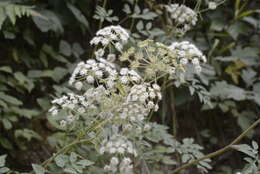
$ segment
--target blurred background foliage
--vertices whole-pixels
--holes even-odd
[[[98,29],[104,26],[120,23],[121,26],[130,30],[134,38],[142,40],[144,36],[153,39],[170,43],[176,40],[189,40],[196,44],[207,56],[208,64],[204,66],[201,74],[197,78],[186,77],[191,85],[186,87],[179,88],[177,83],[174,88],[168,88],[163,95],[167,96],[162,103],[162,108],[159,113],[153,116],[153,120],[166,125],[170,127],[174,136],[180,139],[184,137],[192,137],[209,152],[213,151],[227,144],[257,119],[260,114],[260,46],[260,17],[259,12],[260,2],[256,0],[228,0],[215,10],[202,10],[199,24],[183,38],[173,37],[171,27],[167,25],[167,17],[158,7],[167,1],[144,0],[136,1],[120,1],[74,0],[1,0],[0,5],[0,110],[0,154],[8,154],[8,166],[21,171],[27,171],[31,169],[31,163],[39,163],[45,160],[55,151],[53,146],[55,139],[60,136],[55,128],[48,123],[46,113],[49,108],[52,97],[68,90],[66,80],[77,62],[90,58],[92,51],[89,41]],[[229,152],[213,161],[214,172],[231,174],[233,169],[242,168],[242,159],[238,153]],[[248,136],[260,142],[260,129],[258,128]],[[163,28],[156,25],[156,20],[163,20],[165,24]],[[196,3],[192,2],[186,2],[192,9]],[[181,3],[183,1],[173,1]]]

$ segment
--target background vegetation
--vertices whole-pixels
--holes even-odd
[[[247,129],[260,115],[260,25],[260,2],[256,0],[231,0],[225,1],[215,10],[208,9],[208,0],[188,1],[184,4],[199,11],[199,23],[183,37],[177,37],[172,34],[172,27],[168,22],[168,16],[161,10],[161,5],[171,3],[167,1],[143,0],[123,0],[119,1],[97,0],[8,0],[0,2],[0,124],[0,154],[7,154],[6,167],[22,172],[31,171],[31,163],[39,164],[50,157],[66,140],[65,136],[48,121],[47,113],[52,98],[70,90],[67,81],[76,63],[90,58],[93,50],[88,43],[98,29],[113,24],[118,24],[134,33],[133,38],[137,40],[147,38],[170,43],[177,40],[188,40],[196,44],[207,55],[208,63],[204,65],[202,73],[195,78],[187,76],[190,85],[180,87],[176,84],[164,92],[165,99],[161,103],[161,109],[152,116],[152,120],[169,127],[168,133],[180,140],[186,137],[193,137],[197,143],[204,147],[204,153],[208,153],[221,148],[228,144],[243,131]],[[232,174],[245,166],[244,155],[238,152],[230,151],[215,158],[211,165],[213,169],[209,173],[219,173]],[[260,129],[258,127],[249,133],[243,142],[251,144],[252,139],[260,143]],[[196,173],[197,169],[189,168],[185,172]],[[184,3],[183,1],[172,1],[172,3]],[[164,26],[158,26],[161,20]]]

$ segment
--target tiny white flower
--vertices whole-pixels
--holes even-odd
[[[81,69],[79,73],[81,75],[86,75],[88,71],[86,70],[88,69]]]
[[[147,96],[145,95],[141,95],[139,98],[141,102],[145,102],[147,98]]]
[[[112,168],[108,165],[105,165],[104,168],[105,171],[110,171],[111,169]]]
[[[181,64],[186,65],[188,63],[188,59],[186,58],[182,58],[180,61]]]
[[[77,90],[81,90],[83,86],[83,83],[79,81],[75,83],[75,87]]]
[[[80,109],[79,107],[77,111],[82,114],[86,112],[84,111],[86,111],[84,107],[80,107]]]
[[[123,154],[125,151],[126,150],[122,147],[119,147],[117,150],[118,153]]]
[[[149,95],[153,100],[156,96],[157,95],[153,92],[150,92]]]
[[[126,157],[124,158],[123,158],[122,162],[127,165],[128,164],[130,164],[132,162],[130,158]]]
[[[123,49],[122,43],[121,45],[118,41],[115,45],[115,48],[120,51]]]
[[[149,131],[151,128],[152,127],[148,124],[145,124],[144,129],[145,131]]]
[[[75,116],[71,115],[70,114],[67,118],[68,123],[72,123],[75,119]]]
[[[90,65],[94,65],[92,66],[96,65],[96,61],[93,59],[89,59],[89,61],[88,59],[86,63]]]
[[[67,121],[63,120],[62,121],[61,119],[60,124],[61,127],[65,127],[67,125]]]
[[[99,150],[100,155],[101,154],[104,154],[105,150],[105,147],[102,146]]]
[[[120,162],[119,161],[117,157],[112,157],[110,163],[115,166],[116,165]]]
[[[122,76],[120,79],[120,80],[123,84],[127,84],[128,83],[128,79],[127,76]]]
[[[102,45],[105,46],[109,44],[109,40],[105,38],[101,40]]]
[[[159,106],[157,104],[156,104],[154,108],[155,113],[157,110],[158,112]]]
[[[192,59],[192,64],[195,65],[199,65],[200,63],[198,59],[199,58],[196,58]]]
[[[148,108],[151,109],[154,107],[154,103],[151,101],[149,101],[148,104]]]
[[[115,142],[114,146],[115,145],[117,147],[118,147],[122,144],[120,143],[122,142],[119,141]]]
[[[96,57],[100,58],[101,57],[104,55],[104,50],[102,49],[98,49],[95,53]]]
[[[113,144],[110,140],[107,144],[108,149],[109,148],[113,146]]]
[[[152,87],[156,90],[160,90],[161,89],[159,85],[154,83],[153,85],[152,83]]]
[[[208,4],[208,8],[212,10],[216,9],[217,8],[217,4],[214,2],[209,2]]]
[[[162,94],[159,92],[157,92],[157,96],[160,101],[162,98]]]
[[[96,71],[95,74],[98,78],[102,78],[103,74],[103,72],[99,70],[100,71]]]
[[[108,80],[107,83],[106,83],[109,88],[113,88],[115,84],[115,82],[111,80]]]
[[[127,75],[129,71],[128,68],[123,68],[120,70],[120,74],[123,75]]]
[[[127,118],[127,114],[126,113],[122,113],[121,115],[120,113],[120,118],[123,119]]]
[[[203,62],[206,63],[207,61],[206,56],[203,56],[201,57]]]
[[[113,154],[114,153],[116,152],[116,148],[112,147],[109,149],[109,153]]]
[[[74,109],[75,108],[75,104],[71,103],[70,103],[66,106],[70,109]]]
[[[57,115],[58,114],[58,110],[56,109],[55,109],[51,112],[53,116]]]
[[[116,55],[114,54],[110,54],[107,56],[107,60],[111,62],[114,62],[116,58]]]
[[[93,84],[95,80],[93,76],[89,75],[86,77],[87,82],[91,84]]]

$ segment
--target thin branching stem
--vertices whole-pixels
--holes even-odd
[[[56,153],[51,157],[42,163],[41,166],[45,168],[59,155],[68,151],[70,148],[71,147],[75,146],[75,145],[84,143],[91,142],[92,139],[81,139],[83,140],[78,140],[71,143],[65,146]],[[36,172],[32,171],[28,174],[33,174]]]
[[[184,165],[180,167],[175,169],[175,170],[170,173],[172,174],[176,174],[182,170],[186,168],[190,167],[199,163],[200,161],[211,158],[218,156],[225,152],[233,149],[233,147],[232,146],[239,142],[239,141],[247,135],[249,131],[250,131],[258,125],[260,124],[260,119],[259,119],[256,121],[241,134],[228,145],[216,151],[202,157]]]

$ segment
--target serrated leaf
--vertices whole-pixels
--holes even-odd
[[[257,142],[253,141],[252,140],[252,145],[255,150],[258,150],[259,146]]]
[[[74,168],[70,167],[66,167],[64,170],[64,172],[66,172],[72,174],[78,174],[78,173]]]
[[[215,84],[210,90],[211,95],[217,97],[219,97],[223,99],[233,99],[239,101],[246,100],[247,98],[246,91],[243,89],[239,87],[232,85],[229,84],[225,81],[218,81],[220,82],[215,82]]]
[[[137,30],[140,31],[144,29],[144,26],[143,21],[140,20],[137,24],[136,27]]]
[[[20,105],[22,105],[22,101],[21,101],[14,97],[6,94],[2,92],[0,92],[0,99],[1,99],[6,102],[11,104],[19,106]]]
[[[64,30],[61,23],[60,19],[57,16],[53,11],[45,10],[41,10],[40,12],[39,10],[40,16],[33,16],[33,20],[37,27],[43,32],[47,32],[51,30],[55,32],[60,32],[61,34]],[[42,17],[43,16],[45,17]]]
[[[169,165],[175,165],[178,163],[176,161],[171,159],[170,157],[166,156],[162,159],[162,161],[163,163]]]
[[[3,24],[7,17],[4,11],[4,10],[5,9],[0,7],[0,31],[1,29]]]
[[[241,76],[244,81],[247,85],[247,86],[251,86],[255,80],[255,78],[257,74],[254,70],[250,68],[251,69],[247,69],[242,71],[242,75]]]
[[[9,149],[13,149],[13,147],[10,141],[4,137],[0,137],[0,142],[1,146],[5,148],[11,150]]]
[[[141,10],[139,6],[137,5],[135,5],[134,10],[135,14],[140,14],[141,12]]]
[[[12,126],[11,122],[7,119],[3,118],[5,119],[2,119],[2,122],[5,129],[8,130],[12,128]]]
[[[11,107],[12,112],[17,114],[18,115],[23,116],[30,119],[31,118],[35,116],[39,115],[40,112],[38,110],[34,109],[27,109],[15,107]]]
[[[2,167],[1,169],[0,167],[0,174],[3,174],[8,172],[9,170],[10,172],[10,169],[6,167]]]
[[[124,7],[123,11],[127,14],[130,14],[131,12],[130,6],[127,4],[125,4]]]
[[[1,66],[0,68],[0,72],[1,71],[9,73],[12,73],[12,71],[11,67],[7,66]]]
[[[255,158],[255,155],[257,154],[253,153],[253,149],[248,145],[246,144],[242,144],[240,145],[233,145],[232,147],[237,150],[244,153],[253,158]]]
[[[68,156],[64,155],[60,154],[62,155],[58,155],[54,160],[57,166],[61,167],[62,168],[65,166],[68,161]]]
[[[76,7],[69,3],[67,3],[67,6],[71,11],[79,22],[80,22],[87,28],[89,28],[89,23],[86,18],[81,11],[76,8]]]
[[[75,163],[77,161],[78,155],[75,153],[73,151],[70,155],[69,159],[71,163]]]
[[[14,25],[16,21],[16,17],[15,14],[16,14],[12,5],[8,5],[5,7],[5,11],[8,17],[12,23]]]
[[[59,52],[66,56],[70,56],[72,53],[71,47],[68,42],[67,42],[63,40],[61,40],[60,43],[59,48]]]
[[[94,162],[84,159],[85,160],[81,160],[77,162],[77,164],[83,166],[81,167],[85,167],[90,166],[94,164]]]
[[[73,43],[72,50],[73,55],[78,58],[84,53],[84,51],[80,44],[78,43]]]
[[[27,139],[27,141],[29,141],[33,138],[40,140],[43,138],[36,132],[32,130],[28,129],[18,129],[16,130],[15,131],[15,136],[16,138],[21,137],[23,137]]]
[[[46,169],[45,169],[41,166],[36,164],[32,164],[33,169],[36,174],[45,174],[47,172]]]
[[[7,155],[1,155],[0,158],[0,167],[4,167],[5,165]]]

